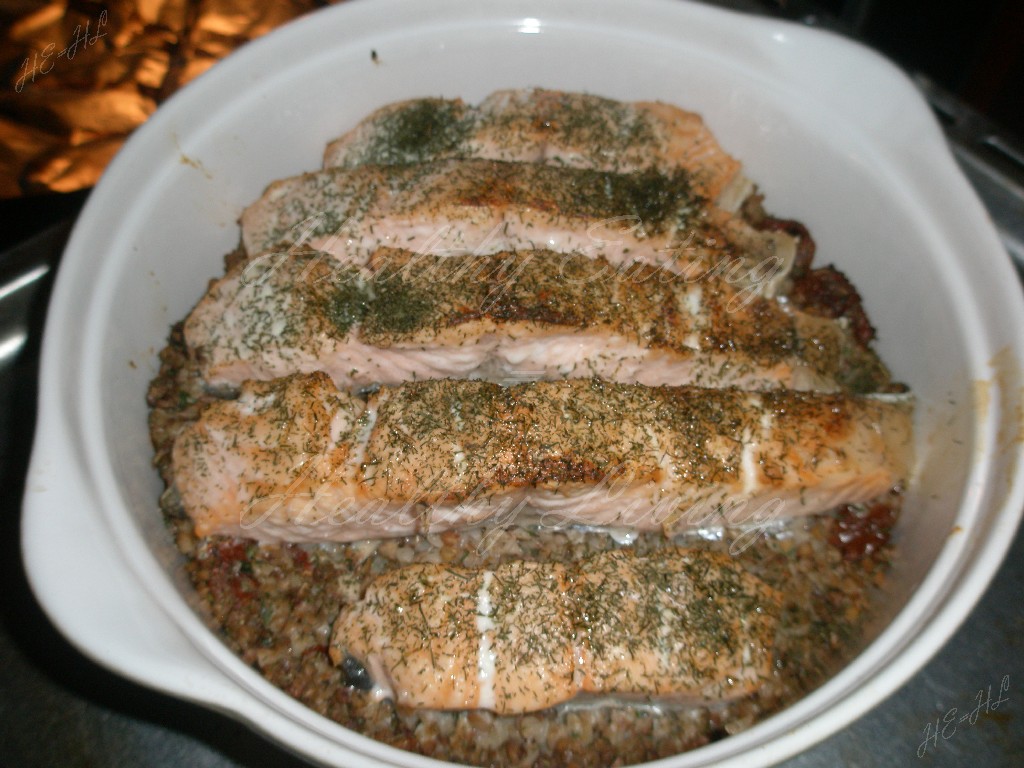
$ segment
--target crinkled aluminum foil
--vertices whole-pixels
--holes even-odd
[[[164,99],[240,45],[298,16],[327,3],[322,0],[134,0],[101,3],[60,0],[40,3],[29,0],[0,0],[0,58],[6,87],[0,97],[0,198],[44,192],[68,192],[92,186],[130,132],[147,119]]]

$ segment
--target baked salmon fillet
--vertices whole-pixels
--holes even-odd
[[[326,374],[319,372],[243,384],[238,399],[213,402],[177,436],[172,451],[173,484],[198,536],[233,535],[268,541],[347,541],[441,531],[484,523],[660,530],[670,534],[686,528],[719,525],[764,525],[776,519],[820,512],[842,504],[868,500],[889,490],[908,476],[911,448],[911,404],[905,396],[871,397],[785,391],[756,392],[692,387],[655,387],[582,379],[503,386],[480,381],[442,379],[385,387],[364,399],[338,390]]]
[[[475,107],[457,99],[421,98],[390,104],[375,111],[346,134],[328,144],[324,156],[324,168],[418,163],[446,158],[475,158],[548,164],[623,173],[654,168],[679,168],[688,172],[694,193],[728,210],[735,210],[753,187],[741,174],[741,163],[724,151],[699,115],[661,102],[623,102],[588,94],[539,89],[498,90]]]
[[[502,714],[518,714],[556,706],[580,696],[706,704],[748,696],[772,675],[774,637],[780,610],[776,591],[745,571],[728,555],[669,547],[641,556],[627,549],[609,551],[568,564],[510,561],[488,571],[432,564],[407,566],[375,577],[360,601],[343,607],[333,626],[330,658],[346,672],[349,682],[368,688],[404,707],[438,709],[486,709]]]
[[[766,296],[775,295],[787,279],[796,255],[796,238],[782,231],[763,231],[699,198],[693,191],[686,171],[651,169],[626,173],[481,159],[451,159],[404,165],[328,169],[274,182],[241,216],[242,245],[249,256],[303,246],[328,253],[343,262],[362,265],[382,246],[399,247],[426,255],[486,255],[503,251],[540,248],[602,257],[617,266],[639,261],[696,279],[705,274],[727,275],[740,287],[749,287]]]
[[[834,391],[877,391],[890,381],[882,363],[838,322],[804,314],[712,275],[695,281],[639,263],[618,270],[603,259],[539,250],[480,256],[442,257],[381,248],[364,268],[341,265],[325,253],[305,250],[238,263],[213,284],[184,323],[185,339],[208,386],[235,390],[246,379],[268,380],[294,373],[324,370],[341,390],[435,378],[478,378],[502,382],[596,376],[618,382]]]

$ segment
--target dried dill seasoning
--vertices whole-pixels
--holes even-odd
[[[376,133],[361,155],[361,161],[385,165],[423,162],[443,155],[456,152],[468,134],[472,124],[472,118],[467,115],[466,106],[460,102],[437,99],[424,99],[384,116],[377,127]]]

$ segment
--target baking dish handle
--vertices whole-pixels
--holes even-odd
[[[140,583],[118,549],[93,499],[98,498],[82,473],[81,463],[72,459],[74,448],[40,427],[26,483],[23,505],[21,545],[30,586],[49,619],[78,650],[104,667],[135,682],[235,717],[270,739],[289,746],[316,763],[362,768],[396,765],[392,749],[359,734],[347,733],[347,746],[291,718],[247,690],[202,653],[175,624]]]
[[[98,511],[90,508],[95,497],[71,454],[74,448],[51,437],[52,433],[40,428],[24,491],[21,538],[22,552],[30,586],[48,617],[67,639],[86,656],[114,672],[142,684],[199,703],[216,706],[238,698],[234,683],[221,674],[182,634],[134,578],[111,538]]]

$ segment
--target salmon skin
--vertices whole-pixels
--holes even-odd
[[[236,535],[267,541],[347,541],[450,530],[482,523],[660,530],[670,535],[688,527],[759,524],[866,500],[884,493],[906,477],[910,458],[911,403],[904,397],[865,397],[786,391],[755,392],[691,387],[651,387],[582,379],[503,386],[481,381],[435,380],[385,387],[363,399],[338,390],[323,372],[243,384],[238,399],[215,402],[177,436],[172,452],[173,482],[198,535]]]
[[[741,173],[741,163],[724,151],[699,115],[661,102],[623,102],[588,94],[537,89],[497,90],[475,107],[459,99],[419,98],[396,103],[378,109],[346,134],[327,144],[323,167],[354,167],[366,164],[409,164],[451,158],[474,158],[546,164],[623,173],[654,168],[679,168],[689,173],[694,193],[732,211],[753,188]]]
[[[736,284],[773,297],[782,288],[794,262],[796,241],[790,234],[757,230],[741,218],[710,205],[693,192],[686,171],[643,170],[625,173],[481,159],[454,159],[403,165],[328,169],[274,182],[241,216],[242,242],[247,255],[305,247],[327,252],[342,262],[363,265],[382,245],[435,255],[485,255],[510,250],[546,249],[602,257],[617,266],[639,261],[693,278],[708,273],[736,275]]]
[[[382,248],[365,269],[340,265],[322,252],[302,251],[238,264],[212,286],[184,323],[185,337],[209,386],[235,390],[246,379],[267,380],[298,372],[326,371],[339,388],[356,390],[374,385],[435,378],[479,378],[503,382],[593,376],[630,383],[862,391],[877,391],[889,382],[887,371],[872,352],[856,344],[847,330],[836,322],[804,314],[736,287],[720,276],[692,280],[639,263],[617,270],[603,259],[540,250],[484,256],[440,257]]]
[[[777,593],[724,554],[668,547],[641,556],[627,549],[604,552],[570,564],[510,561],[490,571],[431,564],[407,566],[375,577],[359,602],[342,608],[334,624],[330,652],[332,660],[402,707],[435,709],[486,709],[501,714],[520,714],[559,705],[582,695],[616,701],[632,699],[706,704],[750,695],[772,676],[773,641],[780,611]]]

